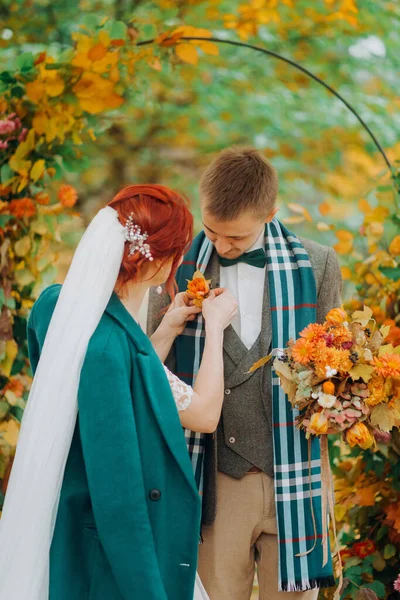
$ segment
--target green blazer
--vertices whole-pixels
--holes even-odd
[[[150,341],[114,294],[90,342],[82,369],[78,395],[78,418],[65,471],[50,557],[50,600],[193,600],[200,526],[200,501],[177,411],[165,373]],[[36,369],[48,327],[61,287],[56,285],[46,289],[34,305],[28,324],[29,351],[32,368]],[[53,408],[57,411],[57,397]]]

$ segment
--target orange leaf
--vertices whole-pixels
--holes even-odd
[[[88,53],[88,58],[92,61],[97,61],[102,59],[107,53],[107,48],[103,45],[104,44],[98,43],[91,48]]]
[[[198,61],[198,54],[196,48],[192,45],[188,43],[181,43],[176,46],[176,54],[181,60],[185,62],[193,65],[197,65]]]
[[[257,370],[269,362],[272,356],[272,354],[270,354],[265,357],[262,358],[256,362],[250,367],[249,372],[250,373],[251,373]]]

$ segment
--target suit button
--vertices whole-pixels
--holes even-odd
[[[234,444],[236,440],[235,437],[230,437],[229,440],[230,443],[233,444]]]
[[[161,494],[160,490],[156,489],[154,489],[150,491],[149,496],[152,501],[157,501],[161,498]]]
[[[225,394],[228,395],[232,392],[231,391],[230,389],[225,389]]]

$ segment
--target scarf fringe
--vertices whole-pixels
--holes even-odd
[[[278,592],[296,592],[307,591],[313,589],[320,589],[327,588],[331,587],[335,585],[335,580],[333,576],[321,577],[323,578],[304,580],[301,582],[282,582],[279,586]]]

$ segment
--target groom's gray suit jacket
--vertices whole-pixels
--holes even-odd
[[[271,366],[268,364],[251,375],[248,370],[255,361],[268,354],[271,345],[272,335],[268,281],[266,276],[264,291],[261,334],[249,351],[231,326],[226,329],[224,337],[224,374],[225,396],[221,419],[216,432],[206,436],[203,508],[203,523],[208,525],[214,522],[217,506],[216,474],[218,470],[236,478],[240,478],[255,465],[271,477],[274,477],[273,462],[271,382]],[[327,313],[330,309],[341,305],[341,274],[335,252],[331,249],[304,238],[299,238],[308,253],[315,277],[317,289],[317,320],[322,323]],[[150,336],[159,325],[162,317],[161,312],[170,302],[166,293],[159,295],[151,289],[149,303],[147,331]],[[216,251],[211,256],[205,275],[207,279],[211,279],[214,288],[219,286],[219,263]],[[167,361],[169,368],[174,372],[175,363],[174,350],[172,350]]]

